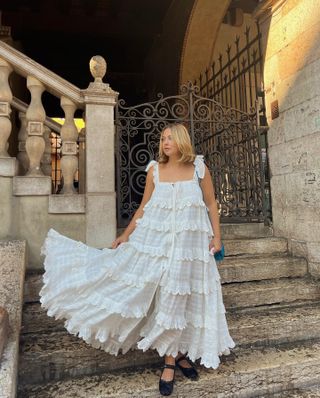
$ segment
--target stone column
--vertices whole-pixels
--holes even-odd
[[[61,97],[61,106],[65,113],[65,120],[64,124],[61,129],[62,151],[61,167],[63,179],[63,188],[61,193],[66,194],[73,194],[77,193],[73,185],[74,179],[75,174],[78,168],[77,148],[77,144],[78,132],[74,122],[74,114],[76,110],[76,105],[72,101],[65,97]]]
[[[82,128],[79,133],[79,194],[85,194],[85,190],[86,172],[86,160],[85,139],[86,141],[85,132],[85,128]]]
[[[28,137],[26,141],[26,149],[29,159],[29,168],[26,175],[33,176],[42,176],[43,173],[40,167],[40,163],[45,147],[45,142],[43,136],[45,113],[41,100],[42,94],[45,88],[42,83],[32,76],[27,76],[27,86],[31,94],[31,101],[26,113]]]
[[[17,158],[19,162],[20,175],[25,175],[27,171],[29,168],[29,160],[28,156],[26,152],[26,140],[28,136],[27,127],[27,122],[25,113],[21,112],[19,112],[20,126],[18,137],[19,144],[18,145],[18,153]]]
[[[25,176],[18,176],[13,179],[13,193],[15,196],[36,195],[50,195],[51,191],[51,176],[45,176],[41,168],[40,164],[45,148],[45,141],[43,137],[44,130],[45,112],[41,101],[41,97],[45,87],[39,80],[29,75],[27,78],[27,86],[31,94],[31,101],[27,110],[26,115],[27,131],[28,135],[26,139],[25,146],[29,161],[29,167]]]
[[[92,75],[95,79],[83,93],[86,106],[85,112],[86,128],[86,240],[87,244],[97,247],[110,247],[112,242],[116,235],[116,205],[115,182],[114,157],[114,108],[116,101],[117,93],[112,90],[108,84],[103,83],[102,79],[106,72],[106,62],[101,56],[94,56],[90,62],[90,70]]]
[[[12,100],[12,93],[8,81],[9,75],[11,74],[12,70],[11,66],[4,60],[0,58],[0,157],[9,157],[7,150],[8,139],[11,133],[12,127],[10,117],[11,109],[10,104]]]
[[[10,119],[11,109],[10,105],[12,100],[12,93],[8,82],[9,76],[13,70],[11,66],[8,62],[1,58],[0,59],[0,176],[13,176],[17,174],[18,168],[18,163],[15,158],[11,158],[8,153],[8,139],[10,136],[12,129],[12,124]]]
[[[45,143],[45,148],[44,153],[41,160],[41,168],[44,174],[44,175],[52,177],[51,155],[51,141],[50,137],[51,131],[49,127],[45,126],[44,127],[44,131],[43,135]]]

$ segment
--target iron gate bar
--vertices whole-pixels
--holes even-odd
[[[255,108],[249,113],[225,106],[212,99],[199,95],[199,88],[190,83],[182,86],[180,95],[165,97],[158,95],[159,100],[126,108],[124,100],[118,102],[116,108],[116,151],[117,173],[116,177],[117,191],[117,213],[119,228],[127,225],[140,203],[143,193],[145,178],[145,166],[152,159],[157,157],[160,131],[168,124],[175,122],[182,122],[188,127],[194,148],[196,153],[204,155],[207,164],[211,172],[215,187],[222,222],[264,221],[266,217],[263,192],[264,186],[264,177],[259,136],[257,112]]]
[[[263,69],[262,65],[263,59],[261,47],[261,34],[258,22],[256,25],[257,33],[255,37],[250,38],[250,27],[247,26],[244,32],[245,44],[243,48],[240,48],[240,36],[236,36],[234,43],[235,45],[235,54],[231,57],[232,46],[228,45],[226,51],[227,60],[223,64],[223,54],[219,55],[217,62],[215,62],[201,74],[194,84],[199,86],[201,95],[211,98],[227,106],[237,108],[245,112],[252,112],[257,98],[261,97],[261,107],[259,110],[261,120],[261,124],[266,124],[265,103],[263,92]]]

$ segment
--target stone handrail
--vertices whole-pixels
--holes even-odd
[[[48,203],[48,225],[55,220],[62,225],[66,225],[64,218],[55,217],[54,214],[85,214],[84,235],[87,243],[96,247],[108,247],[115,238],[116,230],[116,207],[114,157],[114,108],[118,95],[103,79],[106,73],[107,65],[103,57],[95,54],[88,63],[93,79],[85,89],[80,89],[0,40],[0,180],[4,177],[12,177],[12,196],[34,197],[33,201],[41,206]],[[60,105],[64,113],[64,123],[60,130],[61,149],[58,161],[61,169],[61,188],[52,190],[52,161],[50,143],[50,129],[55,130],[48,120],[41,96],[46,91],[60,99]],[[14,98],[10,82],[10,76],[13,72],[26,78],[26,88],[30,94],[30,101],[27,107],[23,102]],[[79,109],[84,110],[85,128],[79,135],[74,120],[74,114]],[[16,137],[10,139],[11,133],[18,131],[12,125],[17,119],[10,117],[12,106],[19,110],[20,128]],[[16,153],[16,147],[11,149],[10,145],[16,146],[18,140],[18,157],[12,157],[10,153]],[[13,212],[12,200],[8,199],[8,212]],[[79,184],[76,190],[74,182],[77,172]],[[39,256],[39,249],[34,255]],[[42,199],[48,196],[48,201]],[[19,205],[25,201],[18,201]],[[47,217],[43,213],[41,218]],[[21,222],[25,221],[22,217]]]
[[[47,91],[59,98],[63,96],[66,97],[76,104],[78,108],[84,108],[84,100],[81,94],[81,90],[77,87],[25,55],[2,41],[0,41],[0,58],[5,59],[18,74],[24,77],[31,76],[35,78],[45,86]]]
[[[15,97],[13,97],[11,104],[13,108],[14,108],[20,112],[25,113],[27,112],[28,106],[26,103],[19,99]],[[61,125],[50,118],[48,117],[47,116],[43,124],[50,128],[50,130],[51,130],[59,134],[60,134],[61,129]]]

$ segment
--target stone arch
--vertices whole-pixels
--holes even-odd
[[[179,82],[182,84],[188,81],[192,81],[196,78],[199,70],[204,70],[209,65],[221,23],[232,0],[221,0],[218,2],[214,2],[211,0],[196,0],[194,4],[185,35],[183,47],[180,61]]]

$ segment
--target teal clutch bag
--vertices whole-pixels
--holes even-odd
[[[222,244],[221,250],[214,253],[215,260],[218,261],[222,261],[224,259],[225,253],[224,244]]]
[[[222,244],[222,246],[220,250],[214,253],[214,257],[216,261],[221,261],[223,260],[225,255],[225,251],[224,244]]]

